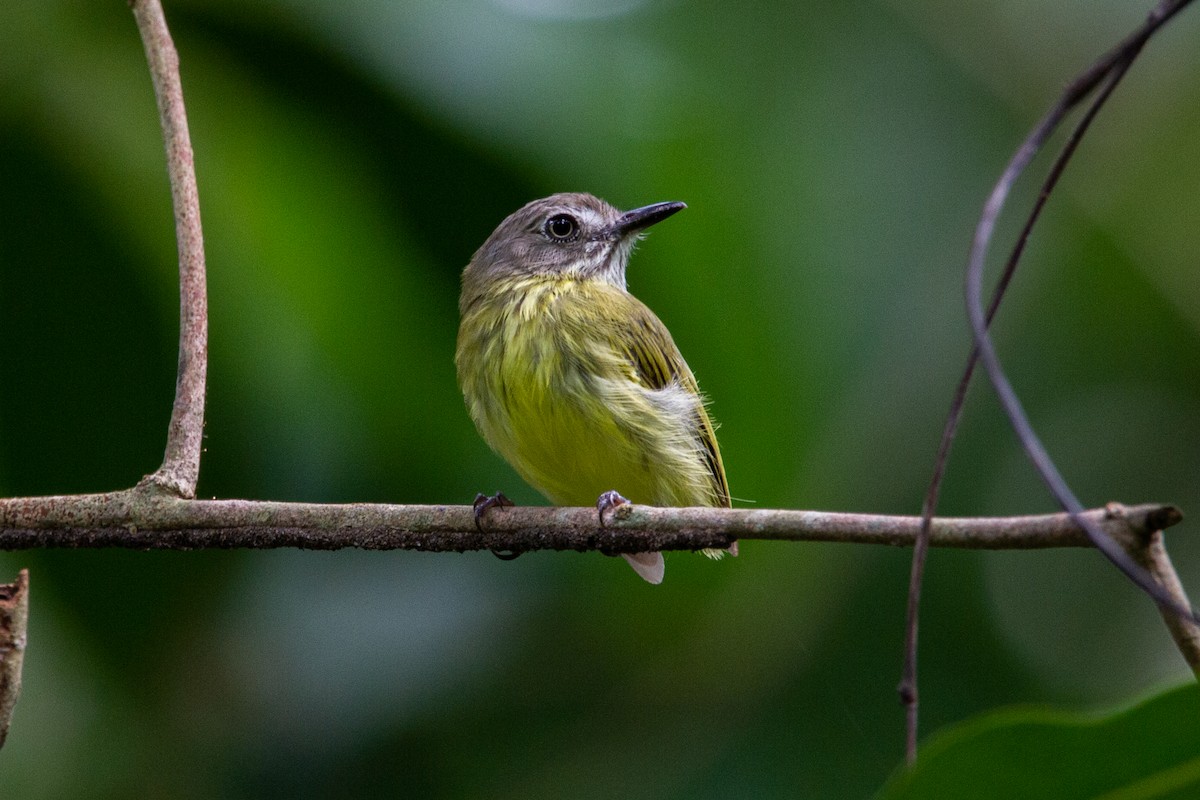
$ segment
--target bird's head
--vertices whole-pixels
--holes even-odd
[[[624,289],[626,263],[636,241],[645,229],[687,207],[681,202],[662,202],[623,212],[597,197],[584,193],[561,193],[529,203],[506,218],[474,255],[464,274],[464,288],[482,288],[495,281],[509,278],[540,275],[604,281]]]

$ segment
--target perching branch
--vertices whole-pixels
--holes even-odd
[[[101,494],[0,499],[0,550],[47,548],[207,549],[266,548],[409,550],[432,552],[570,550],[608,553],[725,548],[734,540],[812,541],[912,546],[922,523],[919,517],[785,510],[621,506],[602,527],[594,508],[520,507],[490,510],[478,530],[472,506],[352,504],[343,505],[234,500],[190,500],[135,490]],[[1088,537],[1065,513],[1033,516],[934,519],[930,543],[939,547],[1004,550],[1092,546]],[[1160,531],[1183,519],[1175,506],[1151,504],[1127,507],[1114,503],[1085,513],[1086,518],[1142,560],[1155,563],[1164,586],[1179,582],[1162,548]],[[1200,672],[1200,639],[1176,640],[1192,668]]]
[[[294,547],[326,550],[352,548],[375,550],[405,549],[436,552],[569,550],[613,553],[726,547],[734,540],[816,541],[910,546],[922,522],[918,517],[789,510],[708,508],[662,508],[631,504],[614,511],[606,527],[600,524],[595,508],[517,507],[490,510],[477,530],[472,506],[292,503],[240,500],[186,500],[158,494],[128,491],[116,493],[0,499],[0,550],[47,548],[213,549]],[[1032,516],[934,519],[931,544],[941,547],[1002,550],[1092,546],[1089,540],[1065,513]],[[1114,504],[1086,512],[1089,520],[1133,550],[1143,549],[1155,533],[1179,522],[1183,515],[1174,506],[1153,504],[1126,507]]]
[[[953,399],[936,458],[934,473],[922,507],[923,528],[914,548],[907,612],[904,670],[899,689],[907,718],[906,756],[911,764],[916,756],[918,697],[917,693],[916,658],[919,603],[930,521],[936,511],[944,470],[963,409],[966,392],[979,359],[983,356],[989,377],[1027,453],[1061,505],[1074,515],[1082,508],[1065,483],[1035,434],[1000,366],[987,332],[1021,257],[1030,234],[1059,178],[1091,123],[1149,38],[1191,0],[1162,0],[1141,27],[1075,79],[1018,150],[990,196],[977,229],[967,270],[966,293],[974,344]],[[1010,188],[1068,112],[1104,84],[1053,165],[996,286],[985,313],[982,306],[982,271],[994,226]],[[1195,616],[1176,576],[1165,580],[1157,570],[1163,566],[1175,576],[1164,549],[1159,560],[1144,561],[1145,551],[1120,550],[1084,519],[1075,517],[1098,548],[1125,574],[1159,602],[1174,638],[1191,666],[1196,670],[1195,648],[1200,635]],[[1140,572],[1138,562],[1149,571]]]
[[[164,460],[158,470],[142,480],[142,487],[157,486],[185,499],[194,497],[198,478],[203,429],[207,359],[207,311],[205,265],[197,185],[179,72],[178,56],[168,30],[159,0],[129,0],[142,38],[152,78],[163,131],[174,210],[179,256],[181,311],[179,360],[175,400],[169,425]]]

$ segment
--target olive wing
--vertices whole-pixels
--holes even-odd
[[[654,390],[663,389],[675,383],[701,397],[698,384],[665,326],[645,305],[626,294],[630,302],[629,326],[621,326],[620,347],[633,365],[639,381],[648,388]],[[730,495],[724,468],[711,420],[702,402],[696,405],[696,425],[698,437],[703,447],[715,494],[721,506],[730,507]]]

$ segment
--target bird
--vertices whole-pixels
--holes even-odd
[[[663,322],[627,289],[626,269],[632,251],[647,229],[687,207],[683,202],[660,202],[623,212],[589,193],[559,193],[527,204],[504,219],[472,257],[462,273],[459,328],[455,356],[457,376],[469,414],[482,437],[528,483],[556,506],[597,505],[602,525],[612,508],[630,502],[656,506],[730,506],[729,488],[713,424],[695,378]],[[661,552],[621,554],[639,575],[652,584],[662,583],[665,567]],[[476,497],[476,523],[489,506],[512,504],[502,493]],[[714,559],[726,550],[705,550]]]

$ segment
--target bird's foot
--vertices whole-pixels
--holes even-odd
[[[509,507],[514,507],[515,503],[508,498],[502,492],[498,492],[494,495],[488,496],[482,493],[478,493],[473,501],[474,517],[474,521],[477,529],[482,533],[481,521],[483,517],[489,509],[496,507],[502,508]]]
[[[483,531],[481,523],[483,517],[490,508],[501,508],[512,507],[516,504],[508,498],[502,492],[498,492],[494,495],[488,496],[479,492],[473,502],[475,527],[482,533]],[[504,551],[492,550],[493,555],[502,560],[512,560],[522,554],[518,551]]]
[[[665,564],[661,553],[657,552],[620,553],[642,579],[652,584],[662,583],[665,569]],[[614,490],[609,490],[600,495],[597,502],[600,523],[602,527],[607,527],[615,514],[626,518],[633,503]],[[601,552],[611,556],[605,549],[601,547]]]
[[[614,490],[610,490],[601,494],[598,499],[596,504],[599,515],[599,521],[602,527],[607,527],[612,515],[619,507],[630,505],[631,501],[624,497]]]

